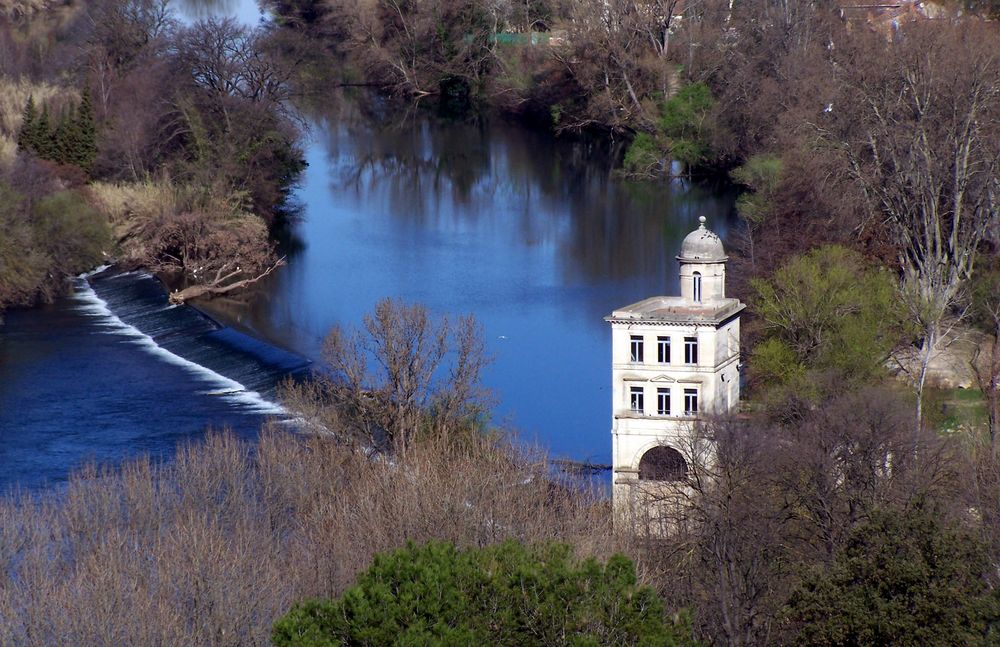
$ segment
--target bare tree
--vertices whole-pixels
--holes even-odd
[[[246,192],[252,197],[254,211],[269,223],[304,164],[296,142],[297,132],[295,119],[287,105],[294,60],[284,60],[270,51],[263,30],[243,27],[231,19],[209,19],[179,31],[170,55],[171,74],[168,80],[174,87],[165,103],[169,108],[160,120],[159,145],[165,152],[190,162],[172,164],[175,174],[198,185],[209,186],[221,177],[238,192]]]
[[[703,423],[694,429],[683,451],[691,460],[683,504],[674,507],[678,534],[665,542],[677,558],[686,561],[684,568],[690,572],[693,601],[706,633],[714,638],[714,642],[732,647],[769,644],[785,581],[789,576],[785,521],[780,499],[768,485],[773,482],[774,449],[764,428],[735,419],[719,419]]]
[[[607,556],[620,548],[610,530],[607,507],[592,493],[560,486],[550,478],[543,458],[519,452],[507,444],[485,437],[458,450],[444,442],[429,442],[391,460],[373,460],[328,438],[268,429],[255,444],[227,434],[212,434],[202,443],[181,447],[168,463],[139,458],[112,471],[86,467],[58,491],[0,500],[0,644],[17,647],[36,645],[182,645],[196,647],[269,646],[272,623],[300,599],[339,596],[371,562],[375,554],[434,539],[470,546],[490,545],[510,538],[526,542],[556,540],[574,543],[581,555]]]
[[[943,339],[945,322],[959,305],[963,289],[974,268],[978,248],[990,226],[997,221],[1000,192],[1000,59],[994,26],[970,24],[925,26],[916,24],[871,57],[871,63],[856,60],[839,67],[843,91],[833,104],[829,122],[821,127],[825,140],[842,152],[847,174],[862,187],[871,227],[884,223],[895,237],[902,274],[902,292],[923,336],[913,377],[917,394],[916,423],[918,430],[923,420],[923,396],[929,362]]]
[[[88,13],[92,25],[94,44],[102,57],[108,59],[116,69],[122,70],[134,63],[146,47],[162,44],[164,37],[176,26],[167,0],[102,0],[94,3],[88,3]]]
[[[225,97],[234,97],[254,102],[265,102],[272,105],[279,105],[288,98],[292,71],[276,57],[270,56],[265,52],[262,33],[240,25],[232,18],[206,20],[182,31],[176,49],[178,60],[189,72],[195,84],[209,92],[221,105]]]
[[[331,376],[318,375],[312,384],[287,387],[285,395],[291,409],[313,414],[311,420],[318,427],[326,427],[371,450],[401,452],[423,437],[444,437],[458,442],[481,431],[491,397],[481,384],[481,373],[489,360],[484,350],[480,327],[472,317],[461,317],[454,324],[445,319],[436,321],[424,306],[404,304],[387,299],[378,303],[373,313],[365,315],[362,329],[333,329],[325,341],[323,355],[332,372]]]

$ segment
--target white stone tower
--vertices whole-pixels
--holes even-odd
[[[704,216],[699,227],[684,239],[679,257],[680,296],[655,296],[617,310],[604,319],[612,324],[612,392],[613,488],[614,508],[620,514],[650,502],[645,493],[665,490],[664,484],[682,485],[687,478],[693,423],[700,415],[729,413],[737,408],[740,396],[739,373],[740,314],[745,307],[738,299],[725,297],[725,267],[727,259],[720,237],[706,228]]]

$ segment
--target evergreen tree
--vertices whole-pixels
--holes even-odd
[[[34,141],[34,150],[42,159],[53,160],[56,156],[56,148],[53,130],[51,125],[51,121],[47,105],[43,107],[40,118],[39,118]]]
[[[29,151],[33,152],[37,151],[37,132],[39,115],[32,95],[29,95],[24,111],[22,124],[18,134],[18,148],[23,151]]]
[[[75,112],[72,108],[67,112],[63,112],[52,134],[53,146],[53,155],[49,160],[64,164],[75,163],[76,151],[78,146],[76,128],[76,117]]]
[[[799,631],[795,645],[860,647],[868,645],[892,645],[901,647],[997,645],[1000,618],[1000,598],[988,582],[992,569],[986,548],[975,535],[943,525],[938,514],[924,509],[904,512],[886,510],[872,515],[871,521],[854,531],[847,546],[828,568],[809,573],[788,603],[787,618]]]
[[[96,125],[89,87],[85,87],[83,91],[80,104],[76,114],[75,125],[76,146],[74,156],[71,162],[89,171],[97,155],[97,144]]]
[[[693,633],[687,618],[672,621],[665,616],[662,603],[653,590],[638,584],[632,562],[622,555],[612,556],[607,563],[575,559],[569,546],[556,544],[523,545],[511,540],[497,546],[460,550],[449,544],[433,542],[419,548],[412,544],[393,553],[376,557],[373,564],[341,598],[331,601],[309,601],[298,605],[274,625],[273,642],[280,647],[330,647],[337,645],[491,645],[515,647],[625,645],[652,647],[695,647]]]

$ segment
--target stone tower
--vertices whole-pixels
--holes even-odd
[[[727,257],[720,238],[705,227],[705,217],[700,217],[700,226],[684,239],[679,257],[680,296],[656,296],[619,309],[604,319],[612,325],[612,419],[613,493],[615,512],[624,513],[648,503],[648,493],[665,492],[686,482],[694,421],[701,415],[729,413],[737,408],[740,395],[739,369],[740,315],[745,307],[738,299],[725,297],[725,272]]]

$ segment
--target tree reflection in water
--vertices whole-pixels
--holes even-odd
[[[327,330],[335,324],[355,324],[384,296],[423,303],[437,314],[473,313],[484,325],[490,353],[497,357],[486,378],[502,402],[497,418],[508,417],[529,440],[537,439],[563,456],[608,463],[610,411],[608,331],[602,317],[615,308],[652,295],[676,293],[676,256],[681,242],[703,214],[723,237],[729,225],[734,196],[678,181],[642,184],[623,181],[614,173],[621,143],[593,137],[561,138],[496,118],[446,119],[427,110],[401,108],[371,95],[323,97],[298,105],[310,126],[309,165],[296,198],[302,205],[302,221],[294,227],[304,246],[250,304],[236,305],[220,315],[229,321],[237,320],[256,334],[315,359]]]

